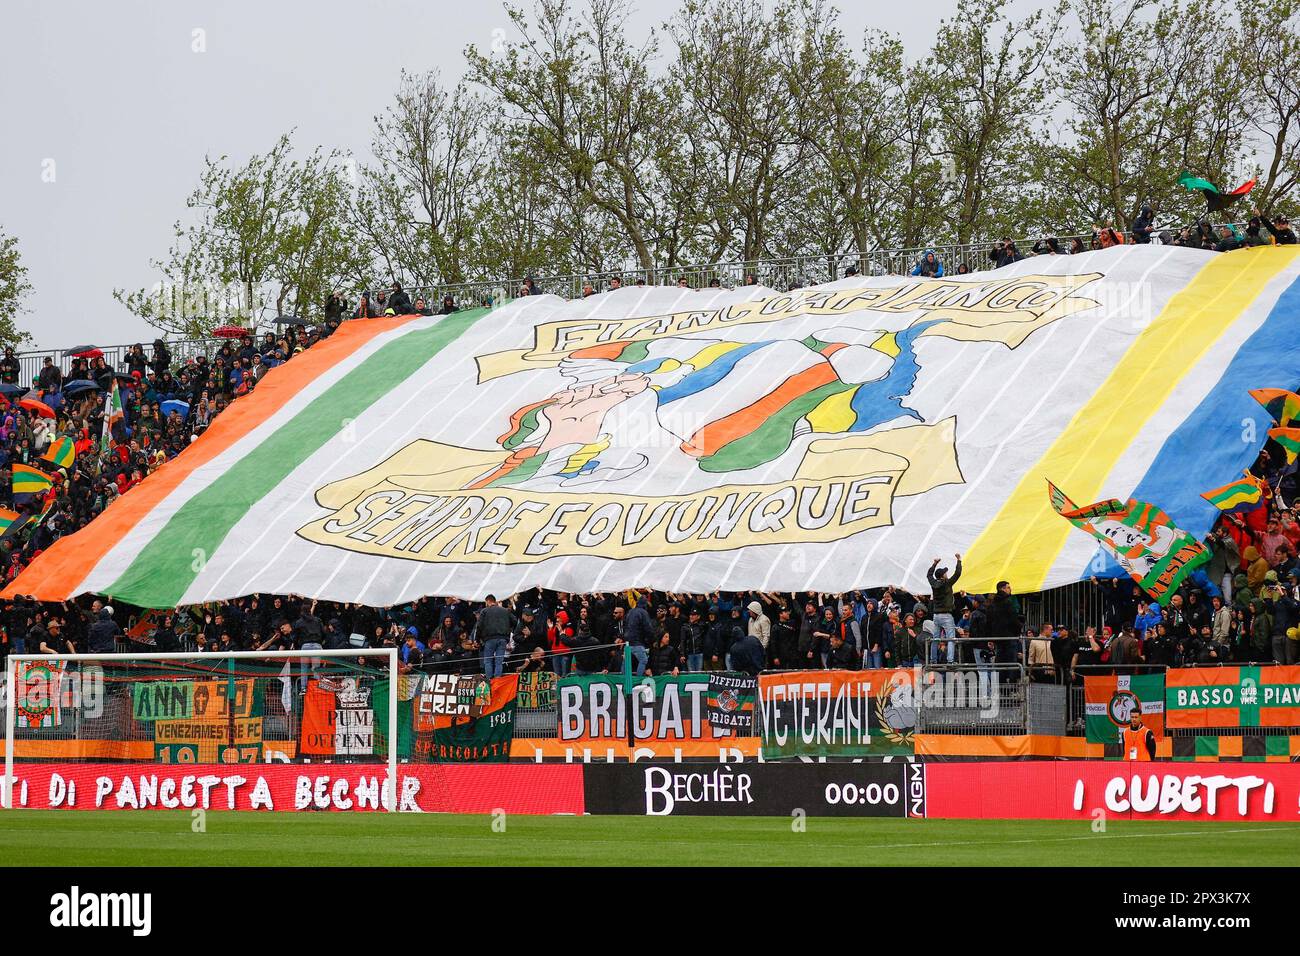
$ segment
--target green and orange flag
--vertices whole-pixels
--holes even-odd
[[[45,493],[52,485],[52,478],[38,469],[27,465],[15,463],[12,469],[12,486],[14,495],[28,495]]]
[[[1202,497],[1226,513],[1235,514],[1250,512],[1261,506],[1266,496],[1264,482],[1246,470],[1242,478],[1219,488],[1202,493]]]
[[[1285,428],[1290,427],[1300,420],[1300,396],[1288,390],[1275,388],[1252,389],[1249,394],[1261,404],[1273,419],[1277,426]]]
[[[1294,463],[1300,453],[1300,428],[1280,427],[1268,430],[1268,436],[1279,444],[1284,450],[1288,464]]]
[[[60,468],[68,468],[75,462],[76,454],[75,443],[70,437],[61,436],[53,440],[49,447],[41,457],[42,460],[50,462]]]
[[[1191,573],[1210,559],[1211,554],[1196,537],[1176,527],[1169,515],[1155,505],[1134,499],[1123,501],[1109,499],[1079,508],[1048,480],[1049,495],[1053,509],[1077,527],[1096,538],[1137,583],[1163,606]]]

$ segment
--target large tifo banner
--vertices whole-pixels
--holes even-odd
[[[766,760],[794,757],[860,757],[874,755],[903,755],[913,753],[917,711],[915,672],[907,669],[855,671],[798,671],[760,674],[758,684],[762,734],[761,756]]]
[[[1265,247],[1223,254],[1144,244],[1069,256],[1039,256],[993,271],[941,277],[854,277],[786,293],[759,286],[731,289],[626,288],[577,300],[530,295],[498,309],[344,322],[338,333],[266,375],[253,394],[88,527],[53,544],[6,590],[52,601],[95,591],[144,607],[171,607],[264,591],[389,607],[428,594],[511,594],[532,586],[581,591],[641,587],[700,592],[742,589],[839,591],[894,583],[924,593],[930,556],[964,554],[963,588],[990,593],[1003,578],[1026,592],[1088,578],[1100,545],[1054,513],[1048,480],[1077,502],[1137,499],[1168,516],[1168,526],[1200,539],[1219,512],[1200,493],[1239,474],[1253,461],[1272,421],[1248,391],[1300,381],[1300,247]],[[1122,542],[1127,561],[1160,565],[1175,539],[1102,522],[1094,532]],[[1258,442],[1242,442],[1244,418],[1254,422]]]
[[[1172,668],[1167,672],[1165,700],[1166,724],[1171,728],[1283,727],[1300,725],[1300,667],[1275,665],[1262,667]]]

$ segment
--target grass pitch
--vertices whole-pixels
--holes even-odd
[[[788,818],[509,816],[498,833],[487,815],[206,812],[205,832],[193,832],[190,811],[0,811],[0,861],[7,866],[333,866],[472,865],[625,866],[670,865],[778,866],[784,865],[1165,866],[1239,866],[1294,865],[1300,858],[1300,824],[1207,824],[1112,820],[1104,833],[1093,833],[1087,821],[971,821],[813,818],[806,821],[806,832],[794,832]]]

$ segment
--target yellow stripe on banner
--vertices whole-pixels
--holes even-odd
[[[1079,532],[1051,509],[1046,483],[1049,478],[1079,505],[1126,493],[1131,489],[1104,489],[1102,485],[1140,431],[1169,398],[1184,377],[1254,301],[1272,279],[1295,260],[1294,247],[1263,247],[1215,255],[1195,277],[1170,299],[1156,320],[1140,333],[1113,370],[1036,463],[1027,471],[993,520],[963,557],[962,587],[974,592],[991,592],[999,580],[1009,580],[1016,592],[1039,591],[1071,534]]]

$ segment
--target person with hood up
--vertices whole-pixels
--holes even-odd
[[[561,609],[556,612],[553,619],[549,621],[546,631],[547,643],[551,652],[555,672],[559,676],[564,676],[569,672],[571,659],[570,654],[575,631],[570,622],[568,611]]]
[[[1154,209],[1147,203],[1142,207],[1138,216],[1132,223],[1132,242],[1136,244],[1149,244],[1155,230],[1154,223]]]
[[[928,249],[912,270],[912,275],[932,278],[944,277],[944,268],[933,249]]]
[[[1242,553],[1243,561],[1246,566],[1247,583],[1252,592],[1258,593],[1265,580],[1266,575],[1270,569],[1268,562],[1262,557],[1259,551],[1254,545],[1245,548]]]
[[[123,632],[113,619],[113,608],[106,605],[99,610],[98,617],[90,626],[87,633],[87,644],[90,653],[113,653],[118,639]]]
[[[762,648],[765,656],[771,635],[771,621],[763,612],[762,604],[755,600],[746,605],[749,617],[748,634],[756,638]]]

